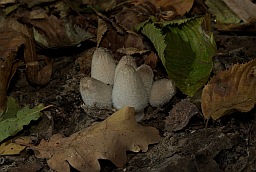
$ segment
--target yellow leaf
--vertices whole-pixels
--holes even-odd
[[[20,152],[26,148],[26,146],[22,146],[18,144],[9,142],[5,142],[1,144],[0,147],[0,155],[16,155],[20,153]]]
[[[225,115],[237,110],[243,112],[247,112],[251,110],[254,106],[256,101],[256,58],[247,63],[243,64],[237,64],[232,67],[228,70],[219,72],[216,76],[213,77],[210,81],[204,88],[202,94],[202,98],[201,105],[203,114],[206,119],[210,119],[211,118],[215,120]]]

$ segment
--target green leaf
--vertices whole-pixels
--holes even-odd
[[[164,52],[166,48],[166,45],[164,40],[165,38],[166,37],[162,34],[161,29],[158,29],[154,24],[150,23],[146,24],[145,24],[142,29],[142,33],[148,37],[153,44],[158,53],[158,54],[162,61],[162,63],[165,63],[165,58],[161,58],[164,57]]]
[[[20,131],[22,130],[24,125],[28,125],[32,120],[36,120],[41,116],[40,113],[41,110],[45,107],[41,104],[37,106],[32,109],[30,109],[27,107],[20,108],[13,98],[9,97],[8,99],[7,106],[7,110],[3,117],[3,119],[4,120],[0,121],[0,142],[7,138],[16,134]]]
[[[150,39],[154,46],[170,78],[174,81],[176,85],[183,93],[187,95],[192,96],[207,82],[213,66],[212,58],[216,51],[216,47],[215,43],[212,38],[204,33],[201,27],[201,24],[204,18],[200,17],[201,18],[193,18],[178,20],[174,20],[170,22],[160,23],[150,23],[143,26],[142,33],[146,35]],[[157,29],[156,25],[159,27]]]

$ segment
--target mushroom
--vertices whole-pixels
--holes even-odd
[[[112,86],[110,85],[108,85],[96,79],[89,77],[85,77],[80,80],[80,93],[84,102],[87,107],[94,108],[96,107],[102,109],[111,109],[112,107]]]
[[[169,101],[176,93],[176,89],[174,84],[173,83],[170,79],[161,79],[156,81],[155,81],[152,86],[150,94],[149,101],[150,105],[154,107],[158,107],[163,105]]]
[[[133,66],[125,64],[122,68],[118,69],[120,70],[116,73],[112,94],[113,106],[117,109],[121,109],[122,107],[127,106],[134,107],[136,112],[139,112],[144,110],[144,109],[148,104],[148,98],[146,90],[141,79],[136,71]]]
[[[137,67],[135,60],[132,56],[126,55],[127,56],[123,56],[118,63],[116,67],[115,74],[115,76],[120,68],[121,68],[126,64],[130,65],[134,67],[135,70]]]
[[[136,69],[136,70],[140,77],[145,87],[146,91],[148,95],[148,97],[150,96],[151,86],[152,88],[153,79],[154,75],[152,70],[150,66],[144,64],[142,65]]]
[[[116,66],[116,64],[110,52],[105,49],[101,48],[97,48],[94,53],[92,57],[91,73],[91,77],[92,77],[104,83],[108,84],[113,85],[115,72]]]

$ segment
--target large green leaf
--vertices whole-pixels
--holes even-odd
[[[201,24],[204,18],[194,18],[179,20],[175,20],[170,22],[160,23],[149,23],[143,26],[141,30],[152,42],[170,78],[174,81],[176,85],[181,91],[187,95],[192,96],[206,83],[211,72],[213,66],[212,57],[216,52],[216,47],[213,39],[204,33],[201,27]]]
[[[44,107],[42,104],[37,106],[32,109],[30,109],[27,107],[20,108],[12,97],[8,97],[7,106],[7,110],[3,117],[2,121],[0,121],[0,142],[7,138],[7,137],[12,136],[16,134],[20,131],[22,130],[24,125],[28,125],[32,120],[37,120],[40,116],[40,112]]]

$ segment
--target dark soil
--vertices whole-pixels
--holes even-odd
[[[168,103],[161,109],[156,109],[149,107],[146,109],[147,113],[145,119],[139,123],[146,125],[150,125],[155,127],[159,130],[162,137],[160,143],[150,146],[149,151],[145,153],[136,153],[128,152],[128,163],[121,169],[115,167],[110,161],[104,160],[100,160],[102,171],[108,171],[119,172],[123,171],[136,172],[148,172],[153,171],[162,172],[173,171],[177,172],[182,171],[211,171],[215,172],[220,171],[256,171],[256,110],[254,109],[247,113],[238,113],[226,116],[216,121],[210,121],[206,129],[203,117],[199,115],[193,117],[185,128],[176,132],[166,131],[164,119],[168,116],[168,113],[175,103],[185,96],[179,94]],[[54,72],[50,83],[44,87],[33,87],[28,84],[21,66],[17,72],[11,84],[9,91],[9,95],[13,97],[19,102],[21,106],[28,105],[32,108],[40,103],[47,105],[53,105],[53,107],[43,111],[43,115],[41,119],[24,128],[24,130],[17,135],[22,136],[36,136],[36,143],[43,139],[48,139],[54,134],[58,133],[67,136],[84,128],[89,126],[94,122],[102,121],[113,112],[96,110],[87,110],[82,108],[83,103],[79,91],[79,82],[82,77],[90,75],[90,55],[94,50],[87,47],[84,51],[76,50],[68,56],[59,56],[57,51],[54,60]],[[218,54],[214,57],[215,65],[214,72],[228,68],[231,64],[245,62],[256,57],[256,50],[255,48],[256,36],[238,36],[234,33],[216,33],[216,40],[218,47]],[[27,149],[17,156],[4,156],[0,157],[0,171],[16,172],[21,171],[27,172],[32,171],[48,172],[52,171],[47,165],[46,160],[35,158],[33,150]]]

